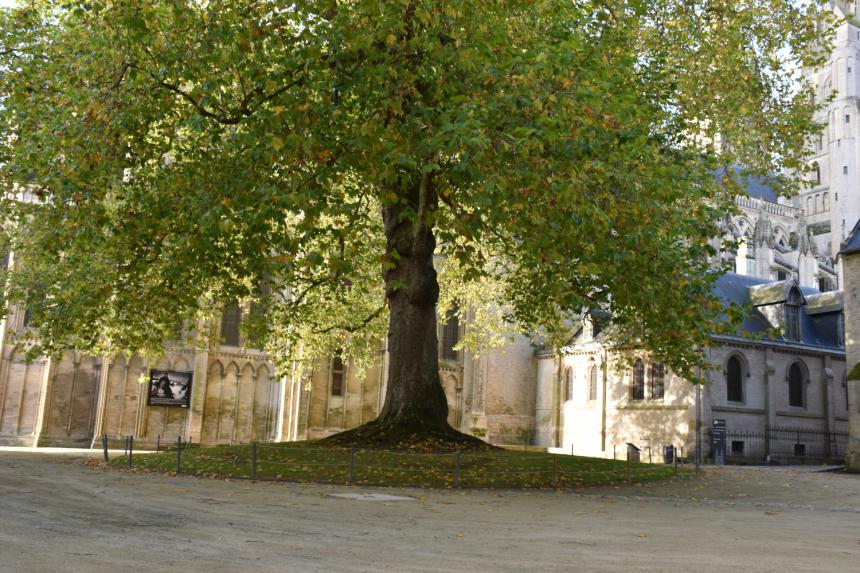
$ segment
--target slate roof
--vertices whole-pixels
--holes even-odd
[[[746,194],[750,197],[774,203],[778,203],[778,196],[774,191],[767,177],[755,176],[746,176],[742,174],[742,168],[737,166],[733,168],[735,178],[741,186],[745,188]],[[720,168],[714,171],[714,175],[720,180],[725,172],[725,168]]]
[[[860,251],[860,221],[858,221],[851,232],[848,237],[843,243],[839,254],[843,255],[855,252]]]
[[[744,339],[746,334],[757,336],[763,341],[819,347],[843,351],[839,343],[838,326],[839,314],[842,309],[841,305],[832,304],[833,293],[821,293],[816,289],[805,287],[798,287],[807,304],[800,306],[800,331],[801,339],[797,341],[788,340],[781,335],[771,336],[773,329],[770,323],[757,307],[782,303],[786,300],[791,289],[797,286],[793,278],[783,281],[773,281],[731,273],[726,273],[717,280],[713,293],[724,301],[741,305],[753,305],[752,310],[741,325],[735,338]],[[813,302],[811,313],[806,310],[811,298]]]
[[[750,311],[735,335],[715,334],[715,339],[730,339],[740,341],[755,340],[765,344],[770,343],[778,344],[782,347],[791,346],[818,348],[832,352],[844,353],[839,336],[839,318],[843,309],[843,291],[832,291],[824,293],[809,287],[798,287],[794,279],[775,281],[726,272],[715,281],[713,293],[725,303],[732,303],[742,306],[751,305]],[[775,330],[769,321],[759,309],[771,305],[784,303],[794,287],[801,293],[800,320],[800,341],[787,340],[780,334],[775,334]],[[539,356],[551,352],[545,347],[534,350]],[[582,331],[578,332],[571,344],[575,344]]]
[[[795,284],[793,278],[780,281],[764,281],[760,284],[749,286],[748,301],[756,306],[760,306],[785,302]]]
[[[844,300],[843,291],[829,291],[824,293],[814,294],[806,297],[806,312],[811,315],[821,314],[831,312],[839,312],[843,310]]]

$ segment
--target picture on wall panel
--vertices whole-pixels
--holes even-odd
[[[190,394],[192,378],[192,373],[162,370],[150,370],[150,376],[148,405],[153,406],[167,406],[188,407],[190,402]]]

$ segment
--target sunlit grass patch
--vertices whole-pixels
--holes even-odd
[[[441,453],[420,453],[389,451],[322,448],[315,442],[293,442],[276,444],[257,444],[256,479],[294,482],[433,487],[504,488],[566,488],[622,482],[646,482],[664,479],[675,475],[672,466],[631,463],[629,469],[626,461],[500,449],[486,452]],[[209,477],[250,478],[252,474],[252,449],[250,445],[196,447],[182,450],[180,458],[181,473]],[[177,453],[175,449],[165,452],[134,455],[133,464],[135,468],[164,472],[175,472],[177,467]],[[127,457],[117,457],[110,464],[120,467],[127,466]]]

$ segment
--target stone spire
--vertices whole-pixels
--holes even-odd
[[[806,221],[805,214],[802,210],[799,216],[797,228],[798,244],[798,250],[800,255],[806,255],[817,256],[817,249],[810,230]]]
[[[754,226],[753,237],[753,243],[754,247],[758,248],[762,247],[773,248],[773,226],[769,217],[764,208],[764,201],[760,199],[759,215]]]
[[[817,250],[810,230],[806,222],[805,213],[801,210],[798,220],[797,227],[798,247],[798,259],[797,263],[798,271],[798,282],[801,286],[817,288],[818,263],[817,260]]]

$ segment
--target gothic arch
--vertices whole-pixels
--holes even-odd
[[[567,366],[564,370],[563,382],[564,386],[564,402],[569,401],[573,399],[574,374],[572,366]]]
[[[737,237],[746,236],[751,236],[752,224],[744,217],[742,216],[735,219],[734,224],[734,232]]]
[[[210,364],[208,371],[210,375],[217,375],[215,376],[223,377],[225,373],[225,368],[222,362],[218,358]]]
[[[746,356],[743,352],[737,350],[732,352],[727,356],[723,366],[723,373],[726,385],[726,400],[730,402],[745,402],[747,395],[747,388],[746,381],[750,375],[750,366]]]
[[[773,238],[775,244],[780,244],[784,247],[789,247],[789,234],[781,225],[777,225],[774,227]]]
[[[182,356],[177,356],[174,361],[172,369],[176,371],[189,371],[190,366],[187,360]]]
[[[251,361],[245,363],[242,367],[240,371],[240,376],[245,377],[246,370],[250,369],[252,378],[257,376],[257,371]]]
[[[227,376],[232,374],[238,377],[241,371],[238,365],[235,361],[231,360],[228,364],[224,370],[224,375]]]
[[[797,358],[790,363],[786,370],[786,382],[788,386],[788,402],[790,407],[808,408],[807,393],[807,387],[810,382],[810,374],[808,366],[801,358]]]

